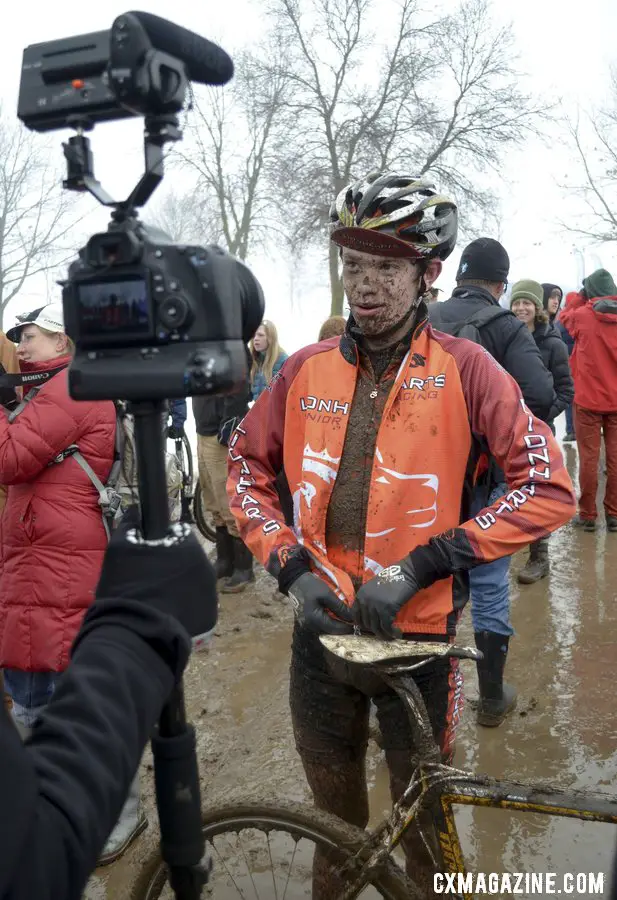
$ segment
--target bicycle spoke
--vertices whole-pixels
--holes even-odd
[[[233,876],[228,868],[226,863],[214,843],[212,841],[212,846],[215,852],[219,858],[230,880],[236,889],[239,896],[243,900],[247,900],[246,896],[241,889],[237,884]]]
[[[287,875],[287,879],[285,885],[282,900],[286,900],[285,899],[287,895],[287,890],[289,883],[293,866],[298,846],[299,841],[297,839],[294,844],[294,847]]]
[[[238,838],[240,844],[241,850],[247,869],[255,894],[256,900],[259,900],[259,895],[253,876],[252,870],[246,855],[240,834]]]
[[[270,861],[272,877],[274,892],[275,896],[275,900],[278,900],[278,894],[275,877],[274,870],[274,866],[271,849],[270,842],[270,833],[266,833],[266,837],[268,846],[268,853]]]

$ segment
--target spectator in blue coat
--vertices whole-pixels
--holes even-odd
[[[184,427],[187,417],[187,404],[186,399],[175,399],[170,401],[169,415],[171,418],[171,424],[168,429],[168,437],[173,440],[181,438]]]
[[[272,321],[264,320],[257,330],[250,344],[252,363],[250,375],[252,397],[255,402],[263,391],[277,374],[288,357],[279,345],[277,330]]]

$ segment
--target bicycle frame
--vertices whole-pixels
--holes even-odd
[[[550,785],[526,783],[471,774],[440,762],[425,704],[417,686],[407,673],[426,664],[427,660],[414,665],[380,667],[380,674],[400,697],[408,713],[414,740],[421,761],[415,770],[406,791],[395,805],[390,816],[372,830],[363,847],[347,865],[356,868],[357,877],[339,900],[352,900],[366,883],[365,873],[380,866],[381,861],[397,847],[406,831],[415,824],[434,864],[436,872],[466,875],[465,862],[455,820],[454,807],[458,805],[491,808],[613,824],[617,824],[617,800],[594,792],[560,789]],[[431,820],[431,835],[417,822]],[[372,851],[370,857],[362,861],[359,856],[368,849]],[[461,893],[463,900],[473,900],[473,893]]]

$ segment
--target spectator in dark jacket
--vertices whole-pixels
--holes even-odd
[[[486,324],[481,330],[482,344],[512,377],[517,381],[527,405],[536,416],[546,421],[554,402],[554,392],[552,378],[543,365],[540,354],[528,330],[514,315],[506,315]],[[504,293],[509,272],[509,256],[499,241],[488,238],[481,238],[471,243],[464,251],[456,278],[457,286],[449,300],[429,306],[429,319],[434,308],[438,309],[439,319],[444,322],[460,322],[469,319],[475,312],[488,306],[499,307],[499,301]]]
[[[476,643],[485,656],[478,666],[480,700],[478,711],[478,724],[497,727],[515,706],[517,694],[515,688],[503,682],[509,639],[513,633],[509,612],[509,556],[470,570],[471,611]],[[480,331],[483,346],[517,382],[527,405],[538,418],[547,420],[555,399],[552,377],[543,364],[540,353],[528,329],[512,313],[506,313],[485,324]],[[484,308],[498,307],[507,283],[510,262],[506,250],[497,240],[481,238],[470,243],[463,252],[456,278],[457,286],[450,300],[429,306],[429,319],[435,312],[438,322],[462,323]],[[472,515],[507,492],[503,473],[492,463],[477,485],[472,508]]]
[[[541,286],[543,293],[543,309],[547,312],[549,321],[553,323],[556,321],[563,298],[563,293],[561,289],[558,285],[550,283],[543,283]]]
[[[203,501],[207,509],[212,512],[216,529],[216,578],[225,580],[219,589],[224,593],[238,593],[254,580],[252,555],[239,536],[235,520],[229,509],[226,490],[228,445],[232,432],[247,412],[250,399],[250,389],[247,381],[240,393],[224,396],[195,396],[192,401],[196,425],[199,475]]]
[[[546,421],[555,434],[553,419],[572,403],[574,396],[574,385],[569,364],[568,351],[557,330],[549,320],[550,313],[545,307],[543,286],[532,280],[521,280],[513,286],[511,297],[511,308],[519,320],[523,322],[532,334],[541,355],[544,364],[553,377],[556,399]],[[525,567],[518,573],[518,582],[525,584],[532,584],[549,574],[548,538],[538,540],[530,545],[530,555]]]
[[[543,305],[545,310],[549,315],[549,320],[557,329],[568,350],[568,355],[571,356],[574,346],[574,340],[561,321],[560,310],[563,297],[562,289],[558,285],[551,283],[542,283],[544,298]],[[572,402],[565,408],[566,422],[566,433],[564,437],[564,442],[570,443],[575,441],[575,432]]]

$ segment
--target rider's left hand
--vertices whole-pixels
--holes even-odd
[[[367,582],[357,591],[355,603],[352,607],[355,623],[364,631],[372,632],[381,639],[390,640],[401,636],[401,631],[393,624],[399,611],[420,589],[413,564],[408,556],[395,564],[387,567],[378,575]]]

